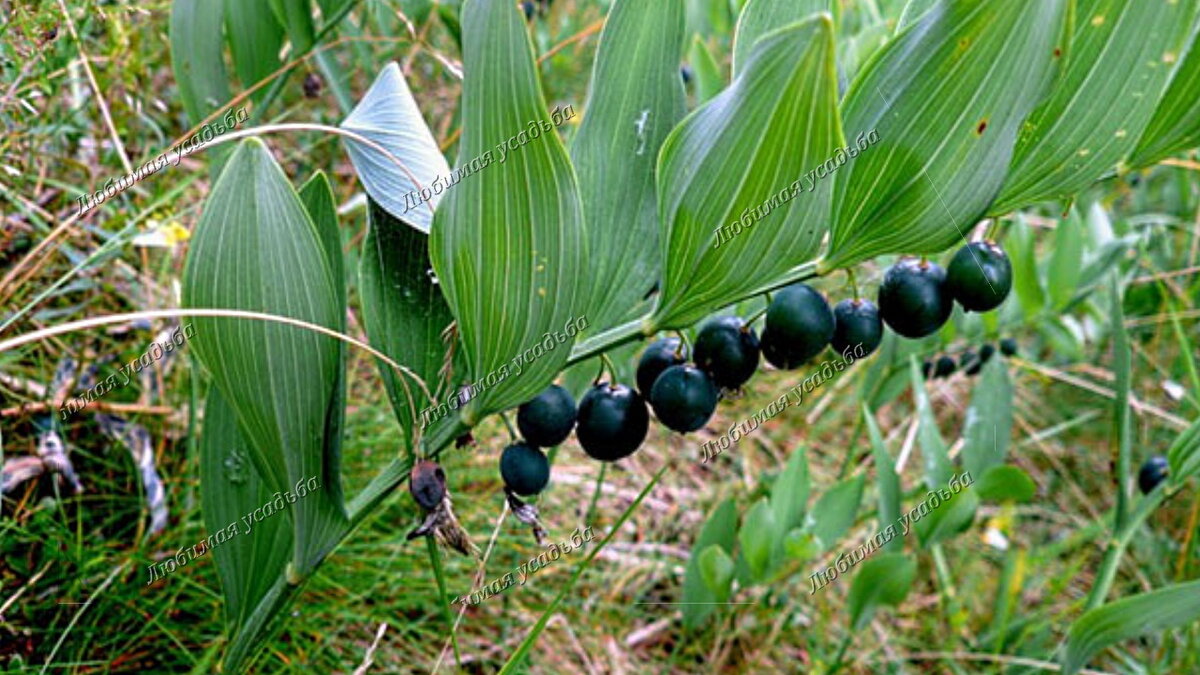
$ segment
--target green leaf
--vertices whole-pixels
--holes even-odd
[[[887,253],[933,254],[963,240],[963,234],[984,214],[1003,181],[1021,123],[1046,90],[1054,74],[1053,52],[1061,34],[1068,1],[990,2],[975,0],[943,0],[898,34],[860,72],[841,106],[847,136],[877,131],[879,141],[837,172],[834,191],[832,242],[823,267],[830,270]]]
[[[974,476],[981,476],[990,468],[1003,464],[1010,439],[1013,420],[1013,389],[1004,360],[1000,358],[992,358],[984,367],[973,389],[971,402],[966,413],[963,434],[964,442],[961,455],[964,468]]]
[[[580,197],[586,224],[589,275],[596,279],[620,280],[620,282],[590,284],[592,295],[587,312],[593,333],[633,317],[659,275],[657,204],[654,188],[654,172],[658,152],[665,138],[686,113],[685,97],[678,67],[684,39],[683,6],[678,2],[645,2],[641,0],[618,0],[610,12],[600,42],[585,115],[570,150],[578,177]]]
[[[821,545],[811,533],[805,532],[799,527],[790,531],[783,539],[783,549],[786,556],[794,560],[807,561],[821,552]]]
[[[920,18],[933,7],[940,0],[908,0],[904,7],[898,20],[896,30],[898,32]]]
[[[1130,491],[1132,487],[1132,425],[1129,401],[1131,386],[1131,352],[1128,335],[1124,323],[1122,295],[1117,272],[1111,276],[1111,329],[1113,344],[1113,371],[1115,379],[1113,409],[1112,445],[1116,452],[1117,496],[1115,523],[1119,529],[1126,521]]]
[[[289,56],[293,58],[297,55],[306,51],[312,46],[315,39],[315,34],[312,15],[311,3],[307,0],[270,0],[271,7],[279,24],[284,27],[292,46]]]
[[[922,546],[928,548],[941,541],[947,540],[969,528],[972,523],[979,504],[979,497],[973,489],[965,489],[956,495],[944,484],[941,488],[953,496],[948,500],[940,502],[936,508],[930,503],[929,513],[913,523],[912,529],[916,531]],[[930,499],[927,494],[922,496],[922,500]]]
[[[715,59],[702,39],[697,35],[689,48],[688,58],[693,68],[695,97],[697,104],[702,104],[713,98],[724,88],[725,84],[720,68]]]
[[[1055,242],[1048,269],[1047,282],[1051,298],[1051,309],[1057,310],[1064,308],[1074,295],[1079,284],[1083,261],[1084,225],[1078,210],[1073,207],[1065,220],[1059,221],[1056,230]]]
[[[756,294],[787,279],[788,274],[814,256],[823,236],[828,210],[829,181],[816,181],[811,191],[801,183],[801,176],[831,157],[842,138],[837,116],[832,21],[826,13],[768,34],[756,43],[743,70],[730,87],[689,116],[668,137],[659,159],[658,184],[662,222],[666,232],[663,251],[664,277],[653,323],[660,328],[683,327],[734,301]],[[771,212],[737,235],[719,240],[713,228],[725,227],[753,211],[760,213]]]
[[[742,553],[746,560],[752,573],[756,579],[762,580],[769,571],[769,566],[774,545],[781,538],[782,532],[776,521],[767,499],[762,498],[747,513],[738,535]]]
[[[421,410],[430,403],[419,388],[422,383],[438,402],[445,403],[444,394],[454,392],[439,374],[445,363],[447,345],[442,336],[453,320],[439,287],[430,274],[427,236],[393,217],[373,200],[369,200],[367,235],[364,239],[359,268],[364,328],[372,346],[413,372],[420,380],[401,374],[382,362],[378,366],[397,419],[405,433],[407,450],[412,453],[417,435],[413,427],[420,419]]]
[[[925,387],[925,382],[915,357],[909,356],[910,380],[916,405],[916,412],[919,418],[917,436],[922,456],[926,484],[929,489],[944,487],[953,475],[953,466],[949,458],[947,446],[940,433]]]
[[[1170,82],[1141,138],[1129,164],[1134,168],[1151,165],[1166,157],[1200,145],[1200,24],[1197,24],[1181,62],[1174,68]]]
[[[754,46],[760,38],[779,28],[797,22],[815,13],[826,12],[832,16],[837,3],[830,0],[792,0],[785,2],[774,0],[749,0],[742,9],[738,21],[734,38],[733,72],[735,76],[739,74],[740,66],[746,63]]]
[[[366,192],[392,216],[424,233],[429,234],[434,210],[444,196],[445,189],[433,193],[435,180],[442,186],[452,179],[450,170],[409,89],[399,66],[393,62],[386,65],[362,99],[341,124],[342,128],[365,137],[387,150],[391,157],[376,148],[353,139],[345,139],[347,151]],[[461,178],[463,184],[477,179],[473,175]],[[432,197],[425,201],[421,194],[422,189]],[[460,184],[448,190],[461,189]]]
[[[978,481],[973,487],[980,499],[995,502],[1008,502],[1025,503],[1030,501],[1036,495],[1037,487],[1033,480],[1022,470],[1016,466],[998,465],[986,470]]]
[[[702,578],[708,591],[720,602],[724,602],[728,599],[734,571],[734,562],[721,546],[714,544],[704,549],[699,555],[699,564]]]
[[[1087,612],[1072,624],[1067,636],[1067,644],[1063,668],[1064,675],[1076,673],[1096,654],[1107,647],[1122,641],[1184,626],[1200,618],[1200,580],[1173,585],[1154,591],[1122,599]]]
[[[173,0],[171,8],[170,33],[171,58],[175,77],[184,108],[191,123],[198,123],[214,110],[231,99],[228,76],[225,69],[223,54],[223,38],[224,0]]]
[[[192,345],[217,387],[235,411],[242,432],[252,446],[251,459],[272,492],[286,492],[297,482],[315,477],[320,488],[290,507],[295,523],[293,563],[299,576],[307,575],[338,541],[346,525],[340,482],[338,418],[343,386],[340,342],[314,332],[278,323],[221,317],[195,317]],[[233,153],[208,197],[192,241],[184,275],[184,307],[246,310],[286,316],[334,329],[341,327],[345,313],[340,278],[334,278],[322,235],[267,148],[258,139],[246,139]]]
[[[770,500],[774,518],[783,533],[804,523],[804,516],[810,491],[810,481],[805,448],[798,448],[790,457],[784,469],[776,479],[771,489]]]
[[[583,284],[585,237],[575,176],[562,143],[552,129],[507,152],[504,161],[484,167],[449,190],[435,216],[430,245],[432,260],[448,303],[457,321],[464,359],[475,382],[493,378],[461,411],[461,418],[469,427],[488,414],[528,401],[554,380],[568,359],[573,338],[555,343],[555,336],[582,315],[588,292]],[[467,0],[463,14],[464,69],[460,165],[478,157],[492,158],[498,147],[540,123],[550,126],[524,21],[518,6],[506,0]],[[545,340],[549,334],[552,348],[520,365],[510,363]]]
[[[284,30],[267,1],[246,2],[242,0],[225,0],[225,27],[232,51],[235,70],[243,87],[248,88],[271,75],[282,65],[279,57],[284,38]],[[255,100],[261,100],[267,89],[260,89],[254,96]]]
[[[1186,430],[1179,435],[1169,448],[1167,455],[1170,472],[1170,482],[1175,485],[1183,485],[1187,479],[1200,473],[1200,420],[1197,420]]]
[[[1027,318],[1038,316],[1046,304],[1046,296],[1039,274],[1036,255],[1036,239],[1032,230],[1021,213],[1017,215],[1010,228],[1006,242],[1010,256],[1010,260],[1013,268],[1014,288],[1023,311]]]
[[[861,501],[865,480],[865,474],[860,474],[837,484],[819,498],[808,515],[808,529],[819,541],[823,550],[828,551],[839,541],[853,524]]]
[[[898,606],[907,595],[915,578],[917,568],[916,559],[900,553],[891,553],[876,556],[862,563],[860,570],[853,580],[848,598],[848,609],[850,616],[851,631],[857,632],[866,627],[880,606]]]
[[[696,552],[705,550],[711,546],[716,545],[723,549],[727,554],[732,553],[737,533],[737,512],[732,499],[726,499],[714,510],[705,523],[691,548],[693,555],[689,557],[684,579],[682,594],[683,602],[683,620],[685,628],[694,628],[710,616],[714,609],[712,602],[716,601],[716,597],[708,588],[702,577],[699,556]]]
[[[203,433],[200,439],[200,493],[205,526],[212,544],[206,546],[215,560],[225,602],[226,623],[233,642],[225,661],[228,672],[237,672],[237,665],[276,613],[284,599],[280,592],[293,543],[291,514],[286,510],[256,521],[252,513],[272,501],[274,492],[260,476],[250,460],[252,448],[240,431],[235,413],[216,388],[211,388],[205,404]],[[207,564],[205,557],[196,557],[196,564]]]
[[[893,459],[887,449],[884,440],[873,415],[864,404],[863,413],[872,447],[876,472],[876,480],[879,504],[878,511],[878,520],[881,532],[886,526],[898,523],[900,516],[901,490]],[[900,548],[902,545],[896,537],[884,544],[883,548]]]
[[[1173,68],[1163,61],[1164,54],[1180,54],[1190,33],[1197,0],[1134,2],[1127,0],[1077,0],[1070,53],[1052,93],[1027,119],[1008,171],[1008,179],[990,213],[1002,214],[1039,201],[1074,195],[1127,160],[1152,117]]]

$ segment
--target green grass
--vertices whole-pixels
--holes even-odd
[[[722,403],[708,429],[685,438],[655,426],[643,450],[604,473],[571,439],[556,453],[551,488],[536,502],[552,541],[591,525],[596,541],[530,575],[527,581],[466,609],[449,601],[511,571],[541,551],[526,526],[506,517],[496,463],[509,431],[495,418],[474,430],[475,444],[442,455],[458,518],[487,556],[482,565],[442,548],[435,563],[425,542],[404,540],[419,514],[402,488],[322,564],[256,657],[251,672],[353,672],[385,623],[369,672],[453,671],[494,672],[503,666],[598,544],[661,468],[663,476],[555,606],[521,670],[533,672],[822,672],[846,644],[843,672],[1034,672],[1056,657],[1068,625],[1082,613],[1099,567],[1115,501],[1110,433],[1113,385],[1104,289],[1058,316],[1025,317],[1010,298],[993,332],[976,318],[961,322],[958,332],[907,347],[924,358],[1006,335],[1018,338],[1023,355],[1008,366],[1016,391],[1009,461],[1029,473],[1039,488],[1033,503],[1015,507],[984,505],[970,531],[942,545],[942,575],[930,554],[920,552],[916,585],[900,608],[882,611],[861,633],[848,634],[847,578],[810,597],[808,578],[819,561],[798,561],[769,586],[739,590],[696,632],[680,626],[683,572],[699,529],[716,504],[732,496],[741,514],[766,491],[792,452],[808,448],[814,501],[845,472],[872,471],[868,438],[860,426],[860,398],[880,388],[884,398],[872,403],[893,457],[902,453],[915,412],[906,383],[872,371],[878,355],[838,376],[705,466],[699,445],[750,416],[809,373],[760,372],[739,399]],[[89,362],[108,353],[127,363],[144,349],[152,330],[123,336],[99,330],[56,337],[0,356],[0,452],[4,458],[35,453],[39,425],[55,424],[86,490],[72,497],[45,475],[5,497],[0,508],[0,663],[8,672],[212,672],[225,646],[220,585],[212,556],[203,557],[148,587],[146,566],[204,537],[197,480],[204,378],[190,358],[175,361],[160,396],[131,385],[104,398],[129,407],[119,413],[149,429],[171,517],[166,532],[147,537],[148,514],[137,470],[127,451],[101,434],[89,411],[61,423],[48,394],[39,391],[63,356]],[[71,221],[78,193],[125,173],[57,3],[0,2],[0,279],[21,262],[20,282],[0,289],[0,319],[21,312],[0,340],[69,320],[125,311],[173,307],[187,242],[168,249],[133,248],[129,241],[155,221],[193,228],[211,182],[204,154],[155,175],[80,221]],[[1165,449],[1178,431],[1171,417],[1193,420],[1200,409],[1195,360],[1200,314],[1200,166],[1163,166],[1136,176],[1101,182],[1075,201],[1104,205],[1118,234],[1140,234],[1135,251],[1119,263],[1130,284],[1123,301],[1133,349],[1132,395],[1155,411],[1133,414],[1133,465]],[[167,2],[73,2],[72,17],[130,161],[158,154],[187,129],[166,52]],[[458,58],[453,39],[438,25],[416,47],[394,13],[420,3],[370,0],[335,35],[358,38],[330,47],[325,65],[309,60],[282,86],[271,119],[333,123],[342,116],[331,86],[306,99],[300,84],[304,74],[338,72],[342,86],[359,96],[384,59],[399,59],[449,156],[455,153],[459,84],[431,53]],[[1200,577],[1199,497],[1194,481],[1136,533],[1117,572],[1110,599]],[[349,495],[401,451],[401,437],[373,363],[352,351],[343,471]],[[604,2],[557,0],[535,30],[539,52],[562,46],[541,68],[549,100],[582,106]],[[1200,628],[1194,626],[1107,649],[1091,666],[1107,672],[1197,672],[1200,668]],[[268,139],[288,174],[297,181],[317,168],[329,171],[341,205],[361,190],[340,147],[327,137],[290,135]],[[961,375],[929,385],[942,436],[951,444],[959,439],[973,381]],[[834,550],[847,550],[877,530],[872,479],[854,525]],[[1040,263],[1048,260],[1062,204],[1031,212]],[[353,202],[341,219],[349,269],[354,269],[366,212]],[[900,476],[909,509],[921,498],[920,452],[915,443]],[[717,20],[707,40],[728,69],[730,36]],[[857,283],[874,293],[883,265],[860,266]],[[817,283],[834,301],[850,294],[838,275]],[[1007,552],[985,542],[988,527],[1005,534]],[[352,289],[351,334],[364,337]],[[867,5],[845,2],[848,26]],[[63,225],[53,244],[33,249]],[[1172,399],[1167,380],[1187,392]]]

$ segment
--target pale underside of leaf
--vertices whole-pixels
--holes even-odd
[[[763,36],[781,27],[789,25],[816,13],[823,12],[833,13],[836,3],[829,0],[790,0],[782,3],[777,0],[749,0],[740,13],[734,38],[733,72],[735,77],[740,73],[740,68],[747,60],[755,43]]]
[[[1187,52],[1173,72],[1171,81],[1141,139],[1129,163],[1134,168],[1150,165],[1168,156],[1200,145],[1200,22],[1196,22]]]
[[[363,98],[342,123],[341,127],[370,139],[388,150],[390,157],[369,146],[349,138],[344,140],[349,156],[369,196],[384,207],[392,216],[428,235],[436,206],[443,198],[447,189],[444,184],[450,180],[450,169],[421,113],[398,65],[393,62],[385,66]],[[420,194],[426,189],[431,198],[426,202]],[[435,180],[440,189],[434,193]],[[396,159],[404,165],[398,167]]]

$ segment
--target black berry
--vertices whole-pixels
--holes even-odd
[[[929,379],[932,374],[934,369],[934,363],[930,360],[925,360],[922,365],[922,374],[925,379]]]
[[[692,79],[693,75],[691,67],[684,63],[681,67],[680,72],[682,80],[685,85],[690,83]]]
[[[681,348],[681,342],[679,338],[666,338],[655,341],[644,351],[637,366],[636,379],[638,390],[644,397],[648,398],[655,381],[668,367],[685,364],[687,357],[686,350]]]
[[[410,475],[410,492],[417,504],[425,511],[431,511],[441,503],[445,495],[445,475],[443,470],[437,463],[427,460],[418,460],[413,466]]]
[[[523,441],[519,441],[505,448],[500,457],[500,473],[505,484],[511,492],[521,496],[529,496],[541,492],[549,482],[550,468],[548,459],[541,450]]]
[[[982,368],[983,362],[980,356],[973,351],[968,349],[961,355],[959,365],[969,377],[978,374]]]
[[[1149,458],[1145,462],[1141,467],[1138,474],[1138,484],[1140,489],[1143,494],[1147,494],[1152,491],[1161,483],[1165,480],[1169,473],[1169,466],[1166,458],[1162,456],[1157,455]]]
[[[957,367],[954,358],[943,354],[936,362],[933,375],[934,379],[938,379],[947,377],[955,371]]]
[[[536,7],[532,0],[525,0],[521,4],[523,10],[527,21],[532,19],[534,15]]]
[[[834,321],[834,330],[830,345],[838,354],[845,355],[849,349],[858,358],[857,354],[860,350],[863,357],[871,353],[879,346],[883,336],[883,327],[878,308],[873,302],[864,299],[844,300],[836,305],[833,311]],[[861,350],[855,349],[861,344]]]
[[[775,294],[767,310],[763,339],[764,356],[772,365],[782,369],[797,368],[818,354],[830,343],[835,331],[834,315],[824,297],[806,284],[796,283],[782,289]]]
[[[1000,350],[1003,355],[1010,357],[1018,354],[1018,346],[1016,341],[1012,338],[1005,338],[1000,341]]]
[[[697,336],[694,347],[694,359],[697,366],[710,375],[717,386],[732,389],[739,387],[753,375],[758,365],[760,353],[760,344],[756,333],[741,318],[734,316],[723,316],[711,320],[702,326]]]
[[[521,405],[518,411],[517,422],[521,435],[533,445],[539,447],[553,447],[567,439],[576,422],[576,404],[570,393],[560,385],[552,385],[536,397]]]
[[[897,333],[908,338],[922,338],[935,332],[949,319],[953,306],[953,299],[946,285],[946,271],[936,264],[911,258],[902,260],[888,269],[879,290],[879,306],[883,320]]]
[[[669,428],[680,433],[692,432],[702,427],[711,417],[716,407],[719,397],[719,391],[708,375],[699,369],[689,365],[676,365],[665,370],[657,379],[651,391],[650,402],[658,419]]]
[[[1000,306],[1012,288],[1012,271],[1011,264],[1003,249],[993,242],[980,241],[971,243],[961,248],[952,259],[947,271],[947,284],[951,293],[964,309],[970,311],[985,312]]]
[[[589,456],[602,461],[616,461],[633,453],[644,440],[648,430],[649,414],[645,401],[637,392],[624,385],[601,383],[591,388],[581,400],[578,411],[576,435],[582,447]]]
[[[995,346],[990,343],[986,343],[980,348],[979,357],[981,365],[987,363],[992,358],[996,351]]]

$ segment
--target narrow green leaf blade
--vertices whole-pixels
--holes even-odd
[[[223,39],[224,0],[174,0],[171,7],[170,44],[173,70],[183,104],[190,122],[196,124],[219,106],[231,99],[228,77],[223,58]]]
[[[864,562],[852,583],[848,598],[848,609],[850,616],[851,630],[856,632],[864,629],[880,606],[898,606],[908,594],[916,575],[917,567],[915,558],[899,553],[880,554]]]
[[[282,65],[279,57],[284,38],[284,30],[271,8],[269,1],[246,2],[242,0],[225,0],[225,27],[233,55],[235,71],[243,86],[248,88],[275,72]],[[261,88],[255,96],[259,100],[267,91]]]
[[[1036,242],[1032,229],[1021,214],[1018,214],[1010,228],[1007,240],[1013,270],[1014,286],[1018,300],[1027,319],[1038,316],[1046,304],[1046,294],[1043,288],[1037,263]]]
[[[200,494],[206,530],[214,543],[206,545],[216,562],[226,604],[226,619],[232,633],[245,626],[252,612],[269,593],[276,580],[284,574],[292,548],[292,519],[288,510],[257,521],[251,514],[273,499],[273,490],[259,475],[250,459],[252,447],[239,430],[235,413],[217,388],[211,388],[206,401],[203,432],[200,441]],[[204,565],[205,557],[195,559]]]
[[[943,0],[923,14],[888,43],[859,74],[841,106],[847,136],[876,130],[879,140],[837,173],[834,191],[832,241],[825,266],[831,270],[885,253],[933,254],[963,240],[963,233],[983,215],[1002,184],[1021,124],[1050,84],[1054,71],[1054,53],[1066,15],[1067,0],[1028,2],[986,2],[975,0]]]
[[[695,79],[695,97],[697,105],[703,104],[719,94],[725,85],[720,68],[712,54],[703,40],[700,36],[695,36],[689,48],[688,59],[692,66]]]
[[[708,588],[702,577],[699,553],[714,545],[720,546],[727,554],[732,554],[738,528],[736,507],[732,499],[726,499],[714,510],[702,528],[691,548],[692,554],[689,559],[685,573],[682,594],[684,604],[682,608],[684,625],[687,629],[696,627],[713,613],[716,597]]]
[[[1131,388],[1131,351],[1128,334],[1124,324],[1122,292],[1116,272],[1111,277],[1111,329],[1113,344],[1113,372],[1115,377],[1113,411],[1112,443],[1116,454],[1115,462],[1117,491],[1116,524],[1118,528],[1125,524],[1132,485],[1132,423],[1129,399]]]
[[[734,569],[734,562],[721,546],[714,544],[704,549],[699,556],[701,575],[706,587],[720,603],[727,600],[733,579]]]
[[[273,491],[284,492],[300,481],[315,477],[320,488],[290,507],[295,522],[294,563],[303,576],[338,542],[347,520],[342,504],[338,456],[326,452],[334,399],[341,396],[340,342],[313,332],[277,323],[228,318],[196,317],[192,345],[219,390],[236,412],[240,428],[254,449],[250,458]],[[341,279],[334,279],[322,237],[288,180],[260,140],[248,138],[234,152],[210,194],[193,237],[184,274],[184,307],[246,310],[287,316],[335,329],[340,328],[345,308],[339,305]]]
[[[1013,388],[1003,359],[993,357],[984,367],[972,392],[971,402],[966,413],[963,432],[964,442],[961,454],[964,468],[974,476],[982,476],[990,468],[1003,464],[1009,443],[1013,421]]]
[[[1122,599],[1087,612],[1072,624],[1067,636],[1067,645],[1063,668],[1064,675],[1074,675],[1096,654],[1107,647],[1125,640],[1169,630],[1186,625],[1200,618],[1200,580],[1165,587],[1158,590]]]
[[[768,572],[772,553],[776,541],[782,538],[783,533],[778,526],[768,501],[764,498],[759,500],[747,513],[738,535],[742,553],[754,577],[759,580],[763,579]]]
[[[372,346],[415,373],[439,403],[446,403],[441,394],[453,391],[452,387],[443,387],[440,372],[444,365],[448,346],[442,336],[453,320],[442,293],[430,274],[427,236],[393,217],[378,204],[370,199],[368,217],[369,224],[360,259],[360,281],[364,327]],[[418,381],[380,362],[379,369],[396,416],[405,434],[408,451],[413,451],[416,436],[414,425],[420,420],[420,412],[430,403],[421,392]]]
[[[1024,471],[1017,467],[1005,465],[992,466],[985,472],[972,487],[977,493],[980,499],[995,502],[1009,502],[1024,503],[1030,501],[1036,494],[1036,484]]]
[[[1200,473],[1200,419],[1198,419],[1173,442],[1167,454],[1170,471],[1170,479],[1173,485],[1182,485],[1190,477]]]
[[[1072,208],[1067,218],[1059,222],[1056,231],[1055,243],[1049,265],[1047,283],[1050,292],[1051,309],[1058,310],[1064,308],[1074,295],[1079,283],[1083,265],[1084,223],[1077,209]]]
[[[1151,165],[1166,157],[1200,145],[1200,24],[1196,24],[1185,55],[1182,60],[1175,68],[1168,88],[1159,102],[1153,117],[1147,126],[1129,163],[1132,168]],[[1164,57],[1177,55],[1167,53]]]
[[[553,381],[568,359],[573,338],[555,341],[569,323],[581,316],[586,294],[581,282],[586,242],[575,176],[562,143],[552,129],[509,151],[499,164],[490,163],[448,191],[436,213],[430,245],[433,264],[458,325],[463,353],[474,379],[493,378],[462,410],[462,420],[470,426],[486,415],[527,401]],[[468,0],[463,9],[463,128],[460,161],[499,152],[498,147],[539,124],[550,125],[523,17],[516,5],[505,0]],[[517,357],[545,341],[549,334],[552,348],[537,351],[545,354],[508,369]]]
[[[925,388],[925,382],[915,357],[910,356],[910,380],[916,405],[916,412],[919,418],[917,436],[922,456],[926,484],[929,489],[944,488],[953,474],[953,467],[948,454],[948,448],[939,431],[934,413]]]
[[[836,3],[829,0],[791,0],[787,2],[780,2],[776,0],[749,0],[742,9],[738,21],[734,38],[733,72],[735,77],[739,74],[739,67],[746,62],[755,43],[765,35],[781,27],[789,25],[816,13],[827,12],[832,16]]]
[[[979,496],[974,489],[968,488],[956,494],[944,484],[941,489],[950,494],[951,499],[938,502],[936,508],[928,495],[922,497],[922,504],[929,503],[929,514],[912,524],[922,546],[927,549],[939,542],[950,539],[969,528],[973,521],[979,505]]]
[[[865,482],[865,474],[860,474],[837,484],[819,498],[808,515],[809,530],[819,541],[823,550],[828,551],[840,540],[853,523],[860,504]]]
[[[571,147],[571,156],[578,175],[580,197],[586,224],[589,274],[596,279],[620,280],[620,282],[591,284],[592,296],[587,310],[591,329],[595,333],[632,317],[659,275],[657,201],[654,186],[655,163],[663,141],[687,111],[679,67],[684,38],[683,3],[679,0],[647,2],[640,0],[618,0],[611,9],[601,37],[584,118]]]
[[[442,200],[445,191],[444,184],[451,179],[449,167],[422,115],[398,65],[393,62],[386,65],[362,99],[341,124],[342,128],[365,137],[386,149],[391,158],[377,148],[353,139],[345,139],[346,150],[367,193],[396,219],[428,234],[436,206]],[[435,180],[442,189],[434,193]]]
[[[816,181],[811,190],[801,184],[801,175],[829,159],[842,140],[836,108],[836,84],[831,17],[822,14],[768,34],[756,43],[742,73],[725,91],[689,116],[669,137],[661,153],[658,176],[661,216],[666,232],[663,250],[664,278],[654,321],[661,328],[686,326],[717,309],[784,278],[788,272],[814,258],[824,233],[828,210],[830,181]],[[719,240],[713,228],[725,227],[754,210],[764,217],[736,235]]]
[[[1165,54],[1177,59],[1190,33],[1197,0],[1134,2],[1127,0],[1077,0],[1070,50],[1063,73],[1050,96],[1028,117],[1008,171],[1009,178],[990,212],[999,215],[1041,200],[1072,196],[1128,159],[1155,111],[1173,67],[1163,61]]]
[[[873,415],[864,404],[863,413],[873,451],[879,504],[878,511],[878,520],[881,531],[889,525],[893,525],[899,521],[901,497],[899,478],[895,470],[895,463],[887,449],[884,440]],[[883,548],[898,548],[903,547],[898,538],[893,538],[884,544]]]
[[[810,481],[805,448],[798,448],[789,459],[784,469],[776,479],[772,487],[770,498],[775,521],[779,524],[781,532],[786,532],[803,523],[806,506],[810,491]]]

